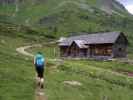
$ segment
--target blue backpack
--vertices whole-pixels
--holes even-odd
[[[36,65],[42,67],[44,66],[45,60],[43,56],[43,55],[38,54],[38,56],[37,54],[35,61],[36,59]]]

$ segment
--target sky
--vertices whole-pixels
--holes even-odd
[[[123,5],[124,3],[125,8],[131,13],[133,14],[133,0],[117,0],[120,1]]]

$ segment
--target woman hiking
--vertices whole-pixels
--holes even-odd
[[[38,85],[42,88],[43,88],[43,84],[44,80],[43,77],[45,64],[45,59],[42,53],[40,52],[39,52],[35,55],[34,60],[35,69],[37,73],[37,79]]]

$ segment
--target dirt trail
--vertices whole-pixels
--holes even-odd
[[[35,93],[35,100],[48,100],[46,96],[45,95],[44,89],[42,89],[38,86],[36,86]]]
[[[22,46],[17,48],[16,47],[16,51],[21,54],[26,56],[33,57],[35,56],[33,54],[26,51],[26,50],[37,47],[42,47],[42,45],[40,44],[35,44],[33,45]],[[60,64],[62,62],[64,62],[60,59],[48,59],[48,61],[55,61]],[[51,42],[47,43],[49,44],[53,44],[57,42],[53,41]],[[43,45],[45,45],[44,43]]]
[[[31,45],[23,46],[16,48],[16,50],[17,52],[23,55],[31,57],[35,57],[34,56],[33,54],[26,51],[28,49],[35,47],[42,47],[42,45],[40,44],[35,44]],[[47,44],[51,45],[49,44],[55,44],[56,42],[57,41],[52,41],[47,43],[46,42],[46,46]],[[43,45],[45,45],[44,43]]]
[[[34,55],[26,51],[26,50],[31,48],[34,47],[41,47],[41,45],[39,44],[37,44],[35,45],[23,46],[16,49],[17,52],[23,55],[31,57],[34,57]]]
[[[34,55],[26,51],[26,50],[31,48],[34,47],[41,47],[41,45],[39,44],[35,44],[37,45],[24,46],[17,48],[16,49],[17,52],[23,55],[31,57],[34,57]],[[44,89],[40,89],[40,87],[36,86],[35,93],[35,100],[47,100],[47,97],[45,96]]]

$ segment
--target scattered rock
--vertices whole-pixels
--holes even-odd
[[[129,72],[128,75],[128,76],[133,77],[133,72]]]
[[[82,84],[80,82],[76,81],[64,81],[64,85],[65,84],[76,86],[81,86]]]
[[[133,72],[129,71],[119,70],[117,72],[128,76],[131,77],[133,77]]]
[[[30,58],[25,58],[26,61],[30,60],[28,59]]]
[[[1,40],[1,43],[4,44],[7,42],[5,40]]]

